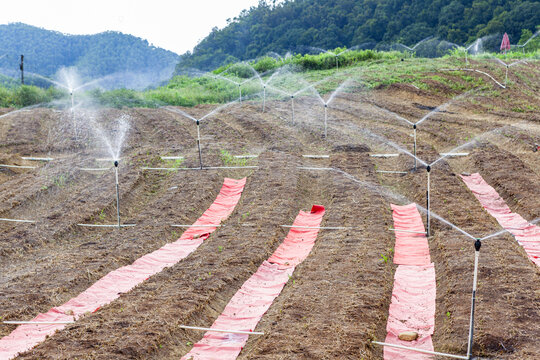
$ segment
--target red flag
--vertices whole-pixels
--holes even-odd
[[[500,48],[501,52],[502,51],[510,50],[511,47],[508,35],[505,33],[502,40]]]

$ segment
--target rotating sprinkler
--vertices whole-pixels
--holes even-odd
[[[517,65],[521,63],[527,64],[527,62],[523,60],[516,61],[511,63],[506,63],[498,58],[495,58],[498,62],[504,66],[505,66],[505,81],[504,85],[505,89],[507,87],[508,75],[508,71],[510,67]]]
[[[199,156],[199,161],[201,171],[203,169],[202,160],[202,155],[200,141],[200,121],[198,120],[196,121],[197,131],[197,141]]]
[[[477,238],[474,244],[475,252],[474,266],[473,281],[472,295],[471,304],[471,310],[469,328],[469,334],[467,352],[467,358],[472,360],[472,352],[474,329],[474,319],[476,298],[478,269],[479,253],[482,244],[481,239]]]
[[[427,229],[426,233],[428,238],[430,235],[430,177],[431,167],[429,164],[426,168],[427,174],[427,181],[426,202],[426,207],[427,211],[426,215]]]
[[[312,88],[315,93],[323,105],[324,107],[324,138],[327,138],[327,129],[328,111],[328,107],[337,95],[339,93],[346,87],[350,84],[352,80],[351,79],[347,79],[336,88],[331,94],[327,101],[325,101],[319,93],[314,86],[319,83],[312,85]]]
[[[117,160],[114,161],[115,173],[115,179],[116,191],[117,211],[117,221],[118,227],[120,230],[121,225],[120,212],[120,205],[119,188],[118,169],[119,162]]]

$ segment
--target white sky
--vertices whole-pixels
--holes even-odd
[[[71,34],[93,34],[109,30],[118,31],[145,39],[155,46],[161,47],[181,54],[191,49],[210,32],[214,26],[221,28],[226,25],[226,19],[238,16],[242,10],[258,4],[258,0],[89,0],[3,0],[0,10],[0,24],[18,22]]]

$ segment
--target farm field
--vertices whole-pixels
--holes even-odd
[[[370,341],[384,341],[396,267],[392,261],[395,242],[391,204],[426,203],[426,169],[421,163],[415,171],[413,158],[396,149],[392,144],[413,152],[412,128],[393,114],[414,122],[462,93],[444,83],[460,83],[458,73],[437,73],[440,82],[425,81],[426,89],[399,83],[367,90],[357,88],[339,93],[328,110],[328,136],[324,138],[324,110],[317,98],[306,96],[295,98],[295,114],[292,120],[290,101],[267,99],[264,114],[260,100],[232,104],[200,123],[201,153],[204,166],[232,168],[195,170],[200,165],[195,122],[170,110],[181,110],[198,119],[212,111],[217,105],[201,105],[191,108],[161,108],[101,109],[99,115],[106,129],[114,129],[113,120],[124,116],[131,124],[121,154],[119,170],[122,223],[138,225],[121,229],[80,227],[76,224],[115,224],[117,217],[113,164],[94,160],[106,156],[90,136],[73,134],[68,111],[39,107],[0,118],[1,164],[38,167],[34,169],[0,168],[0,218],[36,220],[35,223],[0,222],[0,320],[28,320],[79,295],[103,276],[179,238],[184,230],[170,224],[193,224],[214,201],[226,178],[247,179],[242,195],[232,214],[192,253],[93,313],[88,313],[16,359],[166,359],[183,357],[204,334],[199,331],[181,329],[179,325],[210,327],[240,287],[281,244],[298,212],[317,204],[326,207],[321,226],[342,229],[320,229],[311,254],[299,265],[255,329],[265,335],[251,336],[241,352],[239,359],[382,359],[383,349]],[[531,221],[540,217],[540,153],[532,150],[540,141],[540,66],[534,61],[508,74],[511,85],[504,90],[484,79],[492,87],[460,97],[424,121],[417,129],[417,156],[430,164],[462,144],[467,156],[442,158],[431,169],[431,211],[477,238],[485,237],[502,229],[458,176],[479,172],[514,212]],[[484,240],[480,254],[473,354],[482,358],[534,359],[540,347],[540,272],[511,234],[505,233]],[[436,351],[466,354],[473,278],[474,240],[431,217],[430,255],[435,267],[437,290],[433,344]],[[55,158],[48,163],[21,159],[29,156]],[[17,326],[2,325],[0,337],[8,336]],[[183,155],[183,160],[160,160],[160,156]],[[369,156],[382,153],[401,153],[389,158]],[[169,167],[172,171],[148,170],[142,167]],[[80,169],[110,166],[105,172]],[[233,156],[247,154],[259,155],[245,160]],[[330,155],[319,159],[302,155]]]

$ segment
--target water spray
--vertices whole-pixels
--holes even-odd
[[[115,171],[115,176],[116,190],[117,210],[117,224],[119,229],[121,228],[120,209],[119,187],[118,170],[118,166],[119,164],[118,160],[116,160],[114,161]]]
[[[472,294],[471,309],[468,344],[467,351],[467,355],[468,359],[472,359],[472,352],[474,329],[474,318],[476,298],[478,268],[479,252],[482,244],[480,239],[476,239],[475,244],[474,242],[475,252],[474,269]]]

